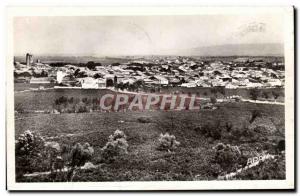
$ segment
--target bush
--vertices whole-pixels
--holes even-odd
[[[220,128],[216,127],[210,130],[210,137],[211,137],[215,140],[221,139],[222,133],[221,135],[222,130]]]
[[[94,149],[91,147],[89,143],[84,143],[86,144],[82,145],[79,143],[78,143],[74,145],[70,153],[70,158],[71,158],[70,162],[70,166],[72,167],[76,167],[83,166],[87,161],[91,160],[92,157],[94,153]]]
[[[58,161],[58,157],[60,157],[61,150],[60,145],[56,142],[45,142],[45,151],[43,152],[46,159],[44,159],[48,162],[48,166],[47,170],[51,170],[52,171],[56,169],[61,169],[65,166],[64,165],[60,166],[58,165],[62,165],[57,163],[59,162],[63,162],[59,160]]]
[[[254,89],[250,89],[250,93],[249,91],[250,95],[250,98],[254,100],[258,100],[257,99],[260,95],[261,91],[259,89],[255,88]]]
[[[285,150],[285,140],[280,140],[277,145],[276,148],[278,152],[286,151]]]
[[[106,144],[102,149],[102,156],[105,161],[111,162],[115,160],[117,156],[123,155],[128,153],[127,148],[128,150],[128,144],[126,138],[126,136],[123,131],[117,130],[116,130],[113,135],[110,135],[109,138],[108,142]]]
[[[92,157],[94,153],[94,149],[91,147],[89,143],[85,143],[84,145],[79,144],[81,143],[76,143],[73,147],[71,151],[69,156],[70,158],[70,164],[71,168],[68,172],[67,179],[67,181],[73,181],[73,179],[75,175],[75,170],[79,167],[85,165],[86,162],[91,160]]]
[[[68,102],[68,98],[63,96],[59,97],[59,98],[55,100],[55,104],[57,105],[66,104]]]
[[[75,112],[78,113],[84,113],[88,112],[88,109],[85,103],[81,102],[75,106]]]
[[[217,103],[217,101],[216,97],[210,97],[210,102],[213,104]]]
[[[229,122],[226,122],[225,125],[225,129],[227,132],[231,132],[232,128],[233,128],[233,124]]]
[[[173,135],[171,135],[168,133],[164,134],[160,134],[159,141],[158,139],[159,143],[157,148],[158,150],[167,151],[172,151],[176,149],[180,144],[181,143],[177,141],[175,136]]]
[[[235,170],[239,166],[241,158],[241,153],[238,147],[236,146],[232,146],[229,144],[226,145],[222,143],[218,143],[213,149],[215,150],[215,159],[214,157],[215,163],[219,164],[224,171],[230,171],[234,169]]]
[[[273,91],[271,92],[275,100],[280,96],[280,93],[276,91]]]
[[[194,129],[195,131],[208,138],[210,137],[214,139],[215,140],[220,139],[222,135],[222,128],[219,121],[214,124],[209,123],[202,126],[203,127],[198,127]]]
[[[40,148],[44,146],[44,144],[45,140],[38,134],[32,133],[29,129],[22,134],[21,133],[16,142],[16,155],[34,155],[38,153]]]
[[[150,123],[151,121],[151,119],[147,117],[139,117],[138,120],[138,122],[143,123]]]
[[[17,178],[22,176],[24,173],[31,172],[40,167],[40,162],[42,159],[42,153],[44,149],[44,146],[45,142],[43,138],[39,134],[33,133],[29,130],[28,130],[21,134],[20,135],[16,141],[15,145],[16,165],[16,174]]]
[[[252,121],[253,123],[254,121],[257,117],[261,117],[262,115],[261,111],[257,110],[253,110],[251,113],[251,119],[249,121],[251,125]]]
[[[265,99],[269,99],[269,93],[267,91],[263,91],[263,93],[262,94]]]

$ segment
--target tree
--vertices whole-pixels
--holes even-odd
[[[118,156],[120,156],[124,155],[128,153],[128,143],[126,139],[127,137],[123,131],[117,130],[116,130],[113,135],[110,135],[108,141],[105,146],[101,149],[103,159],[107,162],[111,162],[115,161]]]
[[[215,104],[217,101],[216,97],[212,97],[214,96],[210,97],[210,102],[213,104]]]
[[[180,144],[181,143],[177,141],[175,136],[173,135],[168,134],[170,133],[163,134],[161,133],[158,140],[158,144],[157,149],[163,151],[167,151],[169,152],[175,150]]]
[[[81,69],[76,69],[74,73],[75,78],[78,74],[79,74],[80,70]]]
[[[16,165],[16,177],[18,178],[22,177],[24,173],[29,172],[31,172],[38,167],[42,157],[41,156],[42,151],[44,150],[44,146],[45,142],[43,137],[42,137],[38,134],[34,133],[29,130],[28,130],[21,134],[20,135],[16,141],[15,147]]]
[[[88,69],[93,70],[94,70],[96,66],[94,62],[93,61],[89,61],[86,65]]]
[[[222,94],[224,97],[226,93],[225,91],[225,87],[224,86],[220,86],[215,88],[218,90],[216,91]]]
[[[219,164],[224,171],[229,171],[232,169],[236,168],[240,161],[239,161],[241,157],[241,153],[238,147],[234,146],[232,146],[229,144],[226,145],[222,143],[218,143],[214,148],[215,152],[215,156],[214,159],[215,163]]]
[[[93,78],[97,79],[102,77],[101,76],[99,73],[95,73],[97,74],[94,74]]]
[[[114,86],[114,83],[112,79],[107,79],[106,84],[107,87],[111,87]]]
[[[280,96],[280,93],[275,91],[272,91],[272,94],[275,100]]]
[[[251,113],[251,118],[249,122],[250,122],[250,125],[253,121],[254,123],[254,121],[257,117],[261,117],[262,115],[261,111],[257,110],[253,110]]]
[[[89,143],[85,143],[84,145],[79,144],[81,143],[76,143],[73,147],[70,153],[71,161],[70,159],[70,164],[71,168],[69,172],[67,177],[68,181],[72,181],[73,178],[75,174],[75,170],[79,167],[84,165],[87,161],[91,160],[92,157],[94,153],[94,149],[91,147]]]
[[[260,94],[260,90],[256,88],[252,89],[250,91],[250,98],[254,100],[258,100],[256,99],[258,98]]]
[[[212,91],[210,92],[216,96],[218,91],[217,88],[213,87],[210,91]]]
[[[266,91],[263,92],[263,97],[266,99],[270,98],[269,97],[269,93]]]
[[[119,66],[121,64],[117,62],[118,63],[112,63],[111,66]]]

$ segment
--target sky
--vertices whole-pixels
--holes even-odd
[[[15,55],[23,55],[28,52],[37,55],[92,55],[96,56],[141,55],[148,55],[167,54],[171,55],[177,50],[220,45],[233,44],[246,44],[283,43],[283,19],[278,15],[273,15],[267,14],[265,15],[209,15],[187,16],[59,16],[44,17],[46,16],[18,17],[14,17],[14,51]]]

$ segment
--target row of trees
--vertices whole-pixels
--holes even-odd
[[[266,91],[262,91],[261,89],[253,88],[255,89],[250,89],[249,94],[251,99],[256,100],[261,97],[266,99],[270,99],[271,97],[271,96],[276,100],[281,96],[283,96],[281,92],[274,90],[270,92]]]

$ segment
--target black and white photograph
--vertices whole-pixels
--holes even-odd
[[[290,189],[294,188],[294,13],[293,7],[259,7],[143,8],[47,8],[8,8],[8,20],[7,85],[7,124],[7,158],[8,190],[151,190]]]

